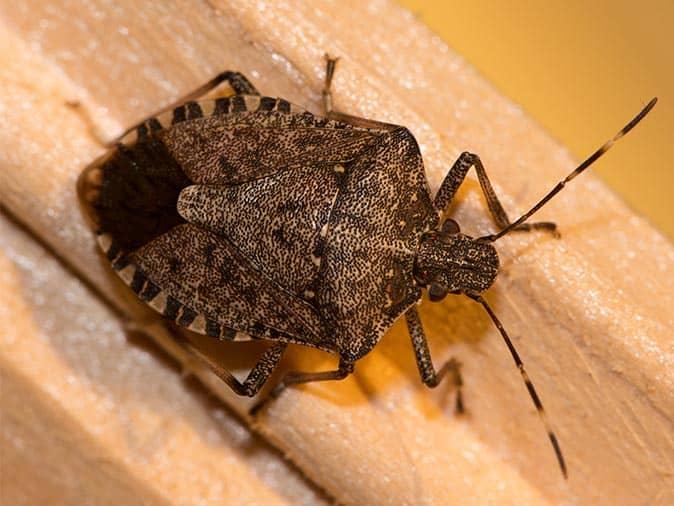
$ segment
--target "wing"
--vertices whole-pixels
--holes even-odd
[[[199,185],[189,186],[181,192],[177,206],[178,212],[187,221],[203,227],[221,236],[225,236],[258,270],[293,294],[305,298],[307,293],[311,293],[311,283],[318,271],[315,252],[320,249],[321,234],[328,221],[339,187],[339,175],[330,167],[315,167],[307,166],[279,172],[266,177],[232,186]]]
[[[186,224],[175,227],[129,255],[129,265],[119,269],[119,273],[137,294],[157,310],[180,325],[201,333],[224,339],[233,338],[235,333],[228,330],[243,332],[254,337],[306,344],[330,351],[335,351],[325,340],[321,320],[314,309],[307,303],[287,292],[260,273],[226,240],[196,225]]]
[[[120,275],[141,298],[179,324],[196,331],[223,338],[233,338],[238,331],[257,337],[297,342],[334,352],[334,345],[325,341],[324,323],[314,306],[297,296],[308,278],[314,278],[315,267],[307,268],[307,262],[314,262],[315,243],[319,243],[337,191],[344,183],[343,167],[373,147],[385,129],[356,127],[300,111],[283,100],[264,97],[237,96],[228,99],[188,104],[173,111],[170,128],[167,117],[152,118],[125,137],[126,148],[119,147],[87,171],[86,181],[104,181],[94,185],[92,209],[102,248]],[[253,194],[262,198],[274,193],[276,197],[261,200],[276,208],[264,213],[272,221],[256,223],[256,233],[240,221],[238,229],[247,237],[270,238],[243,251],[245,244],[221,230],[207,230],[200,214],[187,216],[192,223],[181,225],[175,207],[179,192],[191,182],[199,186],[214,185],[235,189],[221,196],[236,197],[239,216],[250,210],[241,205]],[[156,179],[167,179],[170,191],[165,201],[157,202]],[[274,277],[257,267],[284,267],[290,279]],[[176,183],[170,180],[167,162],[177,167],[182,179]],[[294,248],[277,248],[291,239],[305,255],[300,258]],[[301,258],[297,269],[289,271],[287,259]],[[293,169],[292,174],[304,174],[300,181],[283,177],[291,173],[285,169]],[[102,192],[110,199],[109,206],[101,209]],[[270,258],[261,251],[266,247],[279,253]],[[301,211],[307,211],[301,220],[286,221]],[[117,174],[120,163],[130,174]],[[119,208],[129,212],[120,217]],[[170,214],[171,221],[159,219]],[[110,220],[120,226],[110,228]],[[251,211],[259,213],[259,205]],[[136,234],[129,240],[130,230]]]

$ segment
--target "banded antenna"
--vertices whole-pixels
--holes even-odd
[[[584,161],[574,170],[562,180],[547,194],[536,204],[528,211],[515,221],[510,224],[497,233],[481,237],[479,240],[494,242],[508,233],[527,220],[565,187],[565,185],[589,167],[606,152],[622,137],[635,127],[649,112],[656,104],[658,98],[653,98],[635,117],[612,138],[603,145]]]

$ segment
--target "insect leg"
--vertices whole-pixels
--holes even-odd
[[[359,117],[340,112],[334,111],[332,107],[332,96],[331,87],[334,74],[339,58],[332,58],[326,52],[325,56],[326,62],[326,71],[324,87],[322,91],[324,114],[330,119],[351,125],[360,128],[365,128],[390,131],[400,128],[400,126]]]
[[[261,95],[255,87],[242,73],[233,71],[223,71],[210,81],[198,89],[191,93],[194,95],[185,99],[184,102],[195,99],[213,89],[221,83],[223,82],[227,82],[237,95],[243,94],[246,95]]]
[[[480,185],[487,202],[490,212],[495,222],[500,229],[507,227],[511,223],[490,182],[479,156],[465,151],[456,161],[445,178],[434,200],[434,207],[439,211],[444,211],[453,199],[458,189],[463,182],[469,169],[475,167]],[[545,230],[557,235],[555,223],[550,222],[538,222],[534,223],[522,223],[515,228],[519,231],[528,231],[537,229]]]
[[[254,416],[270,401],[278,397],[287,387],[297,384],[321,381],[340,380],[345,378],[354,371],[354,364],[340,359],[338,369],[330,371],[316,372],[300,372],[294,371],[286,373],[277,386],[265,397],[256,403],[250,410],[250,415]]]
[[[430,388],[436,387],[442,380],[445,375],[449,373],[456,388],[457,393],[455,409],[457,413],[464,413],[464,408],[462,392],[463,380],[460,371],[461,364],[454,358],[449,359],[437,372],[434,368],[428,344],[417,309],[414,306],[405,312],[406,321],[414,350],[417,364],[422,381]]]
[[[331,86],[337,62],[340,58],[332,58],[326,52],[325,56],[326,62],[326,70],[324,87],[322,91],[324,113],[328,117],[332,111],[332,99]]]
[[[231,71],[225,71],[220,73],[209,81],[188,93],[177,100],[134,125],[126,130],[120,135],[106,144],[110,147],[116,145],[124,136],[136,129],[143,131],[148,128],[144,125],[148,123],[152,129],[152,121],[155,117],[172,110],[197,99],[214,89],[221,84],[225,82],[232,88],[236,95],[261,95],[250,81],[242,73]]]
[[[242,383],[227,370],[211,360],[188,342],[184,341],[184,345],[192,357],[206,366],[238,395],[252,397],[256,395],[273,372],[280,360],[287,345],[284,343],[276,343],[267,349],[263,354]]]

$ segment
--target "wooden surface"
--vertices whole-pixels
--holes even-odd
[[[3,376],[3,495],[29,505],[60,491],[62,502],[75,504],[84,495],[94,503],[139,502],[314,503],[326,500],[301,476],[306,476],[344,504],[666,504],[674,502],[672,424],[674,414],[672,354],[674,251],[669,243],[629,210],[589,173],[578,180],[539,216],[559,222],[563,239],[519,235],[499,241],[503,273],[487,296],[516,342],[559,434],[571,477],[564,483],[521,380],[494,328],[475,304],[457,297],[421,308],[436,363],[456,355],[464,364],[467,417],[454,417],[452,389],[444,385],[432,392],[421,386],[404,325],[397,323],[374,352],[357,364],[356,374],[346,381],[289,390],[257,421],[259,432],[297,465],[298,472],[258,439],[251,443],[241,421],[214,406],[194,384],[182,381],[175,366],[141,340],[124,341],[114,308],[132,315],[143,309],[130,303],[99,257],[75,200],[74,182],[81,169],[103,150],[98,138],[108,138],[225,68],[241,70],[263,91],[318,110],[325,51],[342,56],[334,85],[337,109],[408,126],[419,139],[433,189],[463,149],[479,153],[511,216],[526,208],[575,165],[567,153],[406,12],[387,2],[179,2],[155,3],[75,1],[54,5],[32,0],[0,4],[1,85],[0,202],[73,270],[66,272],[8,222],[2,224],[1,315],[6,323],[0,360]],[[477,184],[471,175],[452,211],[466,231],[480,234],[492,229]],[[289,366],[322,369],[334,360],[320,353],[293,347]],[[193,371],[238,414],[247,407],[204,371]],[[238,369],[251,357],[238,344],[218,349],[222,360]],[[639,148],[639,135],[647,135],[648,120],[602,161]],[[164,333],[153,334],[180,362],[185,359]],[[81,276],[113,305],[107,307],[72,276]],[[34,476],[38,472],[51,478],[36,486]],[[625,111],[626,121],[640,104]]]
[[[184,380],[175,364],[148,342],[128,339],[115,316],[70,271],[13,224],[0,215],[0,313],[3,323],[0,380],[2,386],[1,505],[64,504],[128,505],[137,504],[324,504],[324,497],[272,449],[227,412],[196,383]]]

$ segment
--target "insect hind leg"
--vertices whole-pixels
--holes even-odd
[[[299,384],[320,381],[340,380],[345,378],[353,372],[354,368],[354,364],[340,359],[338,369],[330,371],[316,372],[305,372],[293,371],[286,373],[277,386],[265,397],[259,400],[249,411],[250,415],[254,416],[272,400],[278,398],[283,391],[289,386]]]
[[[264,385],[276,368],[286,348],[286,343],[277,343],[266,349],[258,361],[251,370],[245,380],[241,382],[230,372],[211,360],[188,342],[184,341],[183,345],[193,359],[207,367],[238,395],[252,397],[256,395]]]
[[[453,165],[443,182],[435,197],[434,206],[438,211],[444,211],[453,199],[458,189],[463,182],[470,168],[475,167],[480,185],[487,202],[490,212],[497,226],[502,230],[512,223],[499,200],[490,182],[485,169],[478,155],[464,151]],[[558,236],[555,223],[549,222],[537,222],[533,223],[522,223],[514,229],[520,231],[543,230]]]
[[[406,321],[414,350],[417,364],[422,381],[430,388],[434,388],[439,385],[443,378],[449,374],[456,390],[456,402],[455,409],[456,413],[461,414],[465,412],[462,392],[463,380],[460,370],[461,365],[459,361],[454,358],[449,359],[437,372],[433,364],[428,344],[417,309],[413,307],[405,313]]]
[[[203,96],[223,83],[227,83],[232,89],[236,95],[261,95],[255,87],[242,73],[234,71],[223,71],[207,82],[186,94],[175,101],[127,129],[120,135],[106,144],[110,147],[115,145],[128,134],[134,130],[138,130],[138,139],[146,137],[148,126],[150,130],[162,129],[161,125],[157,122],[156,117],[168,111],[174,110]]]

